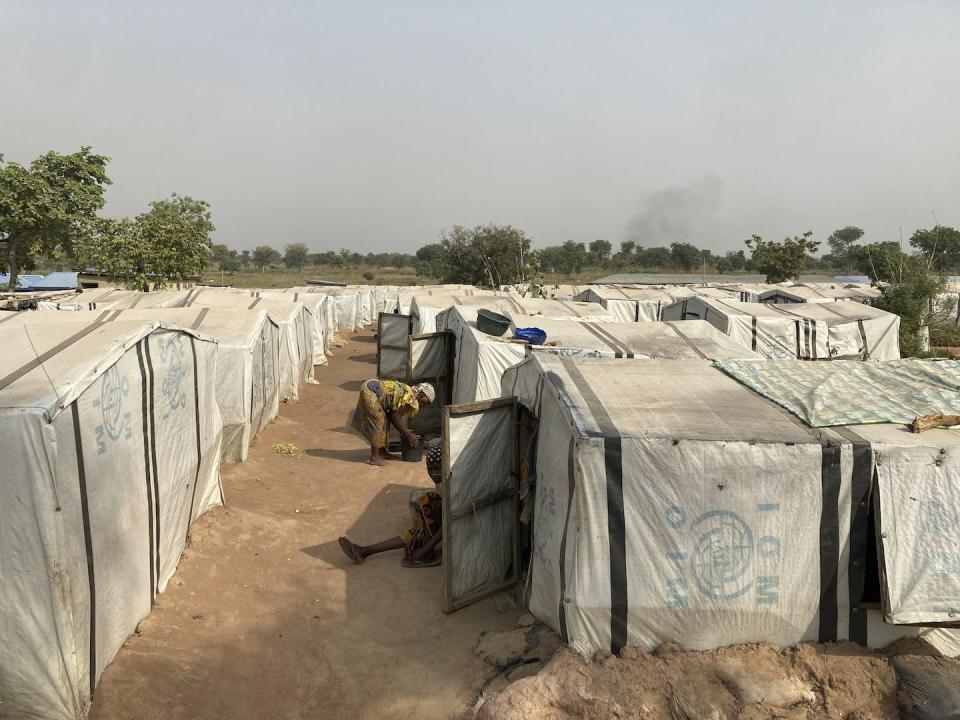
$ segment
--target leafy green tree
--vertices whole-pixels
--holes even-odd
[[[219,268],[225,262],[236,256],[236,251],[231,250],[224,244],[213,244],[210,253],[210,260],[215,263]]]
[[[530,239],[520,230],[511,226],[499,226],[490,224],[470,229],[458,225],[441,235],[442,262],[438,265],[443,274],[439,277],[445,282],[454,283],[499,285],[512,283],[526,278],[532,271],[530,264]]]
[[[873,243],[851,248],[849,253],[850,265],[852,269],[867,275],[876,281],[881,281],[885,278],[892,276],[905,255],[900,248],[899,243],[895,241],[887,241],[880,243]]]
[[[605,267],[611,258],[612,246],[610,242],[602,239],[597,239],[589,243],[589,256],[591,266],[598,269]]]
[[[230,258],[219,263],[219,269],[224,272],[231,273],[238,272],[241,268],[241,263],[239,259],[235,258]]]
[[[750,265],[755,271],[765,274],[767,283],[777,283],[792,279],[797,279],[805,268],[807,252],[816,252],[820,242],[812,239],[812,232],[808,231],[799,236],[789,237],[781,242],[764,240],[757,234],[744,242],[751,251]]]
[[[209,203],[174,193],[167,199],[150,203],[150,210],[136,217],[134,225],[136,240],[146,246],[149,256],[148,269],[158,287],[163,287],[168,279],[180,280],[201,274],[207,262],[212,245],[210,235],[215,228],[212,222]]]
[[[670,249],[663,247],[654,247],[652,248],[640,248],[637,252],[639,263],[643,267],[647,267],[661,269],[673,266],[674,261]]]
[[[931,264],[932,268],[938,271],[952,271],[960,268],[960,231],[951,227],[938,225],[931,229],[919,229],[911,236],[910,245],[921,251]]]
[[[83,262],[97,267],[114,280],[136,289],[147,289],[151,283],[158,288],[164,287],[169,279],[180,280],[199,275],[208,261],[212,251],[210,234],[214,229],[207,202],[173,194],[171,198],[151,203],[150,210],[134,219],[99,219],[91,225],[92,231],[76,241],[76,255]]]
[[[702,255],[700,250],[690,243],[682,243],[676,242],[671,244],[670,249],[670,254],[673,265],[681,269],[685,272],[689,272],[694,269],[700,264]]]
[[[260,245],[255,248],[252,254],[252,257],[255,267],[260,268],[263,273],[269,265],[278,262],[281,258],[280,253],[270,246],[266,245]]]
[[[562,265],[562,271],[568,276],[575,275],[579,275],[582,270],[588,261],[588,256],[584,243],[578,243],[572,240],[566,240],[560,248],[560,258]]]
[[[548,246],[537,251],[536,255],[541,268],[544,272],[557,273],[562,273],[564,265],[562,249],[558,246]]]
[[[863,237],[864,231],[858,227],[852,226],[848,226],[836,230],[826,239],[831,250],[829,257],[834,262],[840,263],[850,272],[852,267],[851,250],[855,244]]]
[[[880,281],[881,296],[874,301],[874,306],[900,316],[901,320],[899,337],[901,354],[906,357],[919,355],[923,350],[923,332],[938,320],[936,311],[938,295],[945,291],[945,280],[933,271],[927,259],[920,255],[908,255],[899,250],[887,248],[875,266],[876,279]]]
[[[107,157],[92,153],[90,147],[84,145],[78,152],[66,155],[51,151],[33,160],[28,167],[12,162],[6,162],[0,154],[0,244],[5,252],[7,266],[10,273],[9,286],[15,287],[20,268],[26,258],[43,256],[52,257],[58,253],[69,252],[73,243],[96,232],[97,212],[104,206],[104,187],[111,183],[106,173]]]
[[[444,250],[441,244],[437,243],[433,243],[424,246],[417,250],[415,266],[418,275],[427,277],[440,278],[444,276],[443,264]]]
[[[622,265],[624,272],[636,261],[635,251],[636,249],[636,243],[633,241],[621,241],[620,248],[618,255],[619,261],[618,265]]]
[[[306,264],[308,259],[309,251],[306,245],[302,243],[293,243],[285,246],[285,251],[283,257],[284,264],[289,268],[296,268],[298,272],[302,273],[303,268]]]

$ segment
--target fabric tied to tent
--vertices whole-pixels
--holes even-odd
[[[837,361],[826,363],[799,363],[791,361],[716,361],[715,365],[742,384],[785,408],[811,427],[881,423],[910,423],[915,417],[941,413],[956,414],[960,408],[960,361],[907,359],[883,362]]]

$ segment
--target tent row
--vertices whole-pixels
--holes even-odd
[[[309,382],[339,328],[363,324],[363,312],[373,312],[373,293],[333,287],[331,293],[196,288],[190,291],[135,293],[115,289],[84,292],[42,310],[0,313],[0,339],[8,349],[0,365],[0,445],[9,470],[0,490],[0,642],[9,661],[0,664],[0,716],[84,719],[99,676],[168,584],[187,541],[191,523],[205,511],[224,502],[219,473],[220,461],[243,461],[255,436],[277,415],[280,401],[296,398],[299,384]]]

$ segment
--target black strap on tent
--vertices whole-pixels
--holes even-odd
[[[751,349],[755,352],[757,349],[758,317],[754,315],[755,316],[751,316]]]
[[[841,446],[822,441],[821,450],[821,479],[822,505],[820,523],[820,578],[819,629],[818,638],[819,642],[837,641],[838,604],[838,579],[840,544],[839,511],[839,500],[841,481]]]
[[[205,318],[209,311],[209,308],[202,308],[198,314],[196,319],[192,325],[190,329],[198,330],[202,324]]]
[[[593,329],[603,337],[608,339],[610,343],[620,348],[623,354],[623,357],[629,358],[633,358],[634,354],[631,348],[625,343],[616,337],[603,326],[603,324],[594,324]]]
[[[800,323],[799,319],[794,321],[795,326],[796,344],[796,355],[797,359],[801,359],[800,329]]]
[[[867,644],[867,612],[858,606],[863,601],[866,575],[867,549],[869,542],[869,503],[873,484],[874,464],[872,448],[870,442],[848,428],[837,427],[833,430],[852,442],[853,458],[852,479],[850,493],[850,517],[848,569],[849,610],[848,639],[864,646]]]
[[[572,434],[568,442],[567,462],[567,484],[568,488],[567,509],[560,543],[559,556],[559,582],[560,586],[558,614],[559,627],[561,640],[564,644],[568,644],[569,640],[565,608],[566,604],[566,548],[569,525],[575,489],[575,439]]]
[[[690,338],[683,333],[676,325],[676,323],[667,320],[666,325],[673,329],[676,334],[702,359],[708,359],[706,355],[697,348]]]
[[[619,358],[623,357],[622,350],[615,344],[598,332],[594,324],[590,322],[585,322],[581,324],[599,340],[605,344],[610,350],[614,352],[615,357]]]
[[[156,569],[157,583],[159,585],[160,567],[160,538],[161,534],[160,511],[160,499],[158,474],[158,465],[156,447],[155,377],[148,336],[143,344],[150,387],[149,397],[150,431],[149,439],[151,472],[152,476],[152,486],[154,497],[154,512],[155,530],[154,561]],[[158,590],[155,585],[154,592],[154,598]]]
[[[261,302],[261,298],[259,297],[258,297],[254,299],[254,300],[248,307],[247,309],[253,309],[257,304]]]
[[[196,345],[194,336],[189,337],[193,366],[194,393],[195,415],[196,451],[196,471],[189,512],[187,519],[187,527],[186,536],[189,537],[189,532],[193,517],[194,506],[201,467],[201,435],[199,389]]]
[[[639,316],[640,304],[639,300],[634,300],[635,314],[635,322],[639,322]],[[958,303],[958,306],[960,306],[960,303]]]
[[[86,558],[89,599],[89,677],[90,695],[94,692],[97,674],[96,595],[96,582],[89,507],[82,442],[82,437],[78,403],[74,402],[71,406],[73,423],[76,458],[77,462],[80,502]]]
[[[575,385],[593,413],[602,435],[604,447],[604,462],[606,479],[611,615],[611,652],[618,654],[625,647],[628,637],[628,599],[625,520],[623,486],[622,442],[620,434],[608,412],[572,358],[565,357],[563,363]]]
[[[144,462],[146,486],[148,541],[148,559],[150,582],[150,607],[154,605],[156,594],[156,573],[153,554],[155,531],[154,523],[152,477],[150,458],[150,414],[148,397],[151,393],[144,357],[143,348],[147,341],[145,338],[137,347],[138,360],[141,376],[141,397]]]
[[[130,308],[132,309],[136,307],[144,298],[146,294],[141,294],[131,303]]]
[[[103,321],[101,316],[79,331],[45,352],[40,354],[0,380],[0,390],[4,389],[17,380],[73,345],[84,337],[91,333],[102,325]]]
[[[565,301],[560,301],[563,306],[568,308],[575,316],[579,318],[584,317],[572,304]]]
[[[4,317],[0,318],[0,324],[5,322],[11,320],[20,315],[20,311],[10,311],[6,312]]]
[[[862,318],[857,320],[858,329],[862,345],[862,357],[865,359],[869,359],[870,355],[870,350],[865,330],[864,324]]]

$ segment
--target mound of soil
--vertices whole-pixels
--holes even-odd
[[[882,651],[871,651],[852,643],[808,644],[784,649],[765,644],[731,646],[707,652],[686,651],[667,643],[652,653],[627,647],[618,658],[606,652],[589,661],[568,648],[561,648],[555,634],[538,624],[508,632],[482,635],[476,650],[492,670],[479,690],[476,703],[454,715],[459,720],[601,720],[612,718],[662,720],[741,719],[745,720],[826,718],[838,720],[899,719],[896,675],[889,659],[898,656],[936,656],[938,651],[920,640],[901,641]]]

